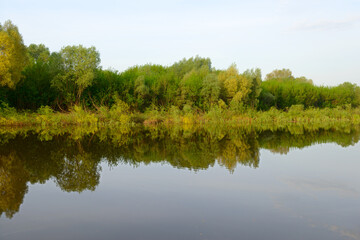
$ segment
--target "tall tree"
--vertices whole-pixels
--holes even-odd
[[[258,99],[260,95],[261,91],[261,85],[262,81],[261,70],[258,68],[255,69],[247,70],[243,73],[243,76],[247,78],[251,83],[251,91],[249,94],[249,103],[252,108],[256,108],[258,104]]]
[[[87,48],[79,45],[77,46],[67,46],[61,49],[60,53],[62,60],[61,64],[62,66],[62,71],[53,79],[52,84],[55,87],[62,93],[66,104],[69,105],[75,104],[79,104],[81,99],[82,94],[85,89],[92,84],[93,80],[95,76],[95,71],[99,66],[100,60],[100,56],[98,51],[93,47]]]
[[[17,27],[9,20],[2,25],[0,24],[0,86],[6,86],[10,88],[15,88],[16,84],[20,81],[21,77],[21,73],[28,61],[27,54],[26,46],[24,45],[22,37],[19,32]]]

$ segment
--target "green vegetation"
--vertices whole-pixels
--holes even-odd
[[[249,69],[241,73],[234,64],[225,70],[219,70],[212,67],[210,59],[198,57],[182,60],[170,66],[163,66],[150,64],[132,67],[123,72],[104,70],[100,67],[100,56],[95,47],[73,46],[66,46],[58,52],[51,52],[44,44],[24,46],[21,36],[16,26],[7,20],[0,28],[0,125],[39,125],[58,126],[73,124],[79,125],[139,123],[152,124],[161,122],[168,123],[201,124],[205,122],[225,122],[233,124],[246,123],[258,124],[309,123],[343,121],[354,124],[359,124],[360,86],[346,82],[335,87],[315,86],[312,81],[304,77],[294,77],[289,69],[275,70],[267,75],[263,82],[260,69]]]
[[[26,66],[27,62],[27,52],[26,47],[23,43],[22,37],[19,32],[17,27],[10,22],[12,21],[6,21],[3,26],[0,23],[0,86],[6,86],[10,88],[14,88],[16,84],[20,81],[22,69]]]

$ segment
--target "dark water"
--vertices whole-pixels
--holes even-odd
[[[360,239],[360,131],[352,129],[332,129],[312,131],[257,131],[246,129],[173,129],[169,130],[152,128],[129,132],[111,130],[77,134],[75,130],[58,133],[41,132],[9,133],[0,136],[0,239],[158,239]]]

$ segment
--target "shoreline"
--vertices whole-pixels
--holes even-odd
[[[338,125],[360,125],[360,109],[348,109],[334,108],[298,110],[289,109],[288,111],[283,111],[275,109],[271,109],[268,111],[247,111],[239,112],[218,108],[202,113],[162,111],[154,110],[144,113],[125,111],[121,109],[110,109],[104,108],[97,111],[93,111],[85,110],[80,107],[76,107],[69,112],[54,112],[48,107],[44,107],[41,111],[35,112],[19,112],[15,110],[0,112],[0,125],[2,128],[7,127],[16,127],[39,126],[44,127],[77,126],[86,126],[115,127],[125,125],[137,125],[152,126],[163,125],[167,126],[186,125],[197,125],[220,124],[230,126],[244,126],[248,125],[253,126],[269,126],[306,125],[315,125],[319,126]]]

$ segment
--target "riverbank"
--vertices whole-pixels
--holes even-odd
[[[268,111],[256,111],[252,110],[244,111],[233,111],[228,109],[214,108],[207,112],[181,111],[174,107],[168,110],[154,109],[142,113],[130,111],[126,105],[118,104],[111,108],[101,107],[94,111],[86,110],[78,106],[74,106],[69,112],[55,112],[49,107],[42,107],[36,112],[21,112],[9,107],[1,108],[0,115],[0,126],[5,127],[21,127],[30,126],[51,127],[74,126],[102,126],[113,127],[127,125],[142,124],[147,126],[166,125],[164,126],[185,125],[205,125],[209,124],[233,126],[251,125],[251,126],[270,129],[292,125],[324,127],[346,125],[360,125],[360,109],[344,108],[305,109],[300,105],[295,105],[285,111],[278,110],[273,108]]]

